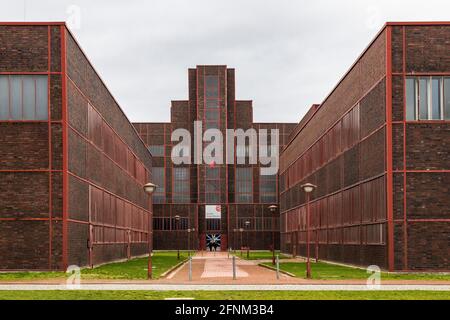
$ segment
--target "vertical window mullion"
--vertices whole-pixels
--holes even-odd
[[[440,85],[439,83],[440,91],[440,97],[439,95],[440,103],[440,120],[444,120],[445,119],[444,112],[444,77],[441,77],[440,80]]]

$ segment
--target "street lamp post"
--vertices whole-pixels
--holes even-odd
[[[239,228],[240,236],[240,248],[241,258],[242,256],[242,240],[243,236],[242,235],[244,230],[243,228]]]
[[[236,237],[237,239],[237,233],[238,229],[234,228],[233,231],[233,241],[234,253],[236,253],[237,242]]]
[[[187,228],[188,236],[188,257],[192,256],[191,255],[190,250],[191,244],[190,246],[191,238],[191,232],[193,233],[195,230],[195,228],[189,228],[188,230]]]
[[[175,218],[176,225],[175,229],[176,227],[176,233],[177,231],[176,235],[177,241],[179,240],[179,225],[180,217],[181,216],[177,215],[173,218]],[[177,245],[177,259],[180,260],[180,250],[178,242]]]
[[[152,232],[149,231],[152,230],[152,219],[151,212],[149,212],[148,217],[148,264],[147,277],[148,279],[152,279],[152,256],[151,258],[152,252]],[[151,202],[151,196],[158,186],[152,183],[148,183],[143,186],[144,192],[148,194],[150,198],[149,198]]]
[[[309,280],[311,278],[311,274],[310,253],[310,207],[309,203],[310,197],[310,193],[314,191],[317,187],[317,186],[310,183],[306,183],[301,186],[301,187],[306,194],[307,215],[306,219],[307,221],[307,261],[306,276]]]
[[[245,221],[245,227],[247,231],[246,232],[246,240],[247,256],[247,260],[249,257],[249,248],[250,250],[249,241],[249,235],[248,228],[250,225],[250,221],[246,220],[248,221]]]
[[[275,259],[275,217],[276,211],[278,207],[276,205],[272,205],[268,207],[272,214],[272,263],[274,266],[276,262]]]

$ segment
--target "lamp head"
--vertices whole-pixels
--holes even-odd
[[[154,184],[150,182],[146,184],[143,187],[144,191],[149,195],[153,194],[154,190],[155,191],[157,187],[158,186]]]
[[[305,193],[310,193],[314,191],[317,187],[316,185],[310,183],[306,183],[306,184],[301,185],[301,187]]]

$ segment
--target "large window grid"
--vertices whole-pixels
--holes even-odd
[[[220,114],[221,110],[220,106],[219,87],[219,77],[216,75],[205,75],[204,82],[205,107],[204,111],[205,115],[204,118],[204,122],[205,130],[214,128],[215,129],[220,129],[220,121],[221,119]]]
[[[221,202],[221,181],[220,177],[221,171],[220,167],[205,167],[205,202],[211,204],[216,204]]]
[[[190,179],[189,168],[185,167],[174,167],[172,170],[173,179],[172,192],[172,201],[175,203],[190,203]]]
[[[179,221],[178,221],[173,217],[154,217],[153,220],[153,230],[163,231],[178,230],[187,230],[189,227],[189,218],[187,217],[180,217]]]
[[[426,77],[407,77],[406,82],[406,120],[412,121],[417,120],[450,120],[450,77],[432,76],[428,76]]]
[[[0,120],[11,120],[24,121],[28,120],[43,121],[48,120],[48,75],[0,75]]]
[[[259,188],[260,203],[276,203],[277,201],[277,176],[275,175],[260,175]]]
[[[279,218],[267,217],[239,217],[236,221],[236,228],[239,229],[241,228],[245,230],[252,231],[272,231],[272,226],[274,222],[274,230],[278,231],[279,229]],[[246,221],[250,221],[250,224],[247,228],[245,224]]]
[[[253,203],[253,170],[250,166],[250,168],[236,168],[235,179],[236,188],[235,197],[236,203]]]
[[[166,199],[165,180],[165,168],[163,167],[153,167],[152,170],[152,177],[153,183],[154,183],[158,186],[153,194],[153,202],[156,203],[164,203]]]

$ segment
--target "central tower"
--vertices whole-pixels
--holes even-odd
[[[289,135],[296,124],[253,123],[252,100],[235,100],[235,70],[224,65],[202,65],[188,70],[189,94],[188,100],[171,101],[171,121],[166,123],[134,123],[135,127],[153,155],[152,181],[159,186],[153,197],[154,223],[154,249],[210,249],[223,250],[248,246],[252,249],[269,249],[272,244],[279,245],[279,215],[274,217],[268,208],[269,205],[278,203],[277,175],[266,176],[260,174],[259,164],[249,164],[248,158],[244,164],[237,164],[236,157],[249,155],[249,146],[237,146],[234,141],[234,161],[230,165],[225,161],[226,149],[226,129],[254,130],[258,133],[262,129],[278,129],[280,148],[287,142]],[[196,163],[196,152],[202,152],[212,141],[202,142],[207,129],[218,129],[222,134],[224,144],[222,148],[223,162],[219,163],[203,161]],[[192,137],[190,164],[175,165],[171,159],[172,148],[179,142],[171,142],[172,132],[177,129],[187,129]],[[203,124],[196,140],[195,130],[196,122]],[[195,148],[194,139],[200,147]]]

